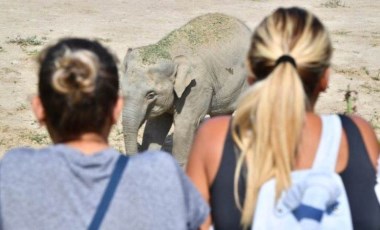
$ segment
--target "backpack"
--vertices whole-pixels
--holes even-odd
[[[291,173],[292,185],[290,188],[283,192],[277,202],[275,198],[275,179],[268,180],[260,189],[251,230],[282,229],[306,229],[310,230],[317,229],[329,230],[341,229],[348,230],[353,229],[350,210],[348,200],[342,180],[335,170],[342,132],[342,127],[340,119],[337,115],[322,115],[322,129],[321,138],[313,165],[311,169],[295,171]]]

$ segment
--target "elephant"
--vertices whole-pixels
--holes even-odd
[[[246,78],[247,72],[245,65],[250,42],[251,31],[245,24],[236,18],[219,13],[210,13],[194,18],[183,26],[173,31],[156,43],[136,48],[129,48],[123,60],[123,69],[121,78],[121,89],[125,101],[122,113],[122,124],[126,150],[127,155],[138,152],[137,138],[139,129],[146,120],[141,149],[160,149],[172,125],[174,125],[172,153],[182,166],[186,164],[188,154],[197,128],[200,122],[207,114],[213,116],[233,113],[237,99],[247,86]]]

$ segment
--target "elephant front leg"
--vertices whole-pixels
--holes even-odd
[[[191,147],[195,133],[200,122],[206,114],[207,112],[200,114],[195,118],[183,118],[178,117],[175,119],[175,123],[173,137],[173,152],[172,150],[173,155],[182,167],[186,165],[189,152],[190,152]]]
[[[195,133],[201,121],[203,120],[207,113],[209,108],[212,96],[212,90],[207,88],[206,89],[200,90],[193,89],[191,93],[177,103],[174,118],[173,148],[172,152],[174,156],[177,160],[181,166],[185,166],[187,162],[188,154],[189,154]]]
[[[150,119],[147,120],[143,136],[141,150],[145,150],[149,149],[154,150],[160,150],[171,127],[173,122],[173,115],[166,113],[163,114],[157,117]]]

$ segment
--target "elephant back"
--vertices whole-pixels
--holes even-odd
[[[155,44],[150,45],[139,48],[139,53],[143,64],[154,64],[160,59],[166,59],[170,60],[176,56],[180,55],[193,56],[198,56],[206,50],[209,53],[214,53],[227,45],[239,45],[244,47],[244,49],[248,49],[249,45],[249,38],[251,33],[248,27],[238,19],[234,17],[219,13],[210,13],[208,14],[202,15],[193,19],[183,26],[171,32]]]

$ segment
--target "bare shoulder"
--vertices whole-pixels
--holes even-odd
[[[231,117],[232,116],[218,116],[206,120],[202,123],[198,131],[199,134],[204,134],[202,133],[211,134],[216,134],[216,135],[220,134],[220,131],[227,131],[228,128],[230,123]]]
[[[216,154],[220,153],[221,147],[223,146],[225,137],[228,130],[231,118],[230,116],[217,116],[219,117],[214,117],[207,120],[202,123],[198,130],[194,140],[193,147],[198,149],[202,149],[204,151],[197,151],[197,153],[210,155],[211,154]]]
[[[203,122],[199,128],[196,135],[190,152],[189,159],[187,167],[187,171],[188,175],[192,178],[195,184],[203,184],[200,189],[203,194],[208,194],[208,189],[212,182],[219,167],[223,150],[224,143],[229,126],[231,118],[230,116],[220,116],[211,118]],[[207,199],[209,195],[204,195]]]
[[[374,166],[376,166],[380,151],[380,146],[373,128],[372,127],[367,121],[360,117],[355,115],[351,116],[350,117],[359,129],[359,130],[361,134],[370,158]]]

